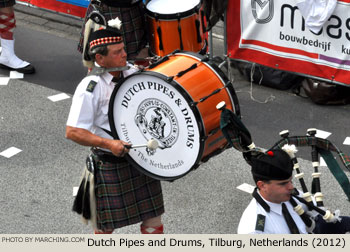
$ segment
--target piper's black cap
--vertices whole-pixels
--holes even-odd
[[[120,43],[123,41],[121,32],[116,29],[109,28],[105,29],[102,29],[95,31],[89,35],[89,48],[92,49],[96,47],[104,45],[108,45]]]
[[[258,155],[251,158],[252,173],[254,177],[260,180],[285,180],[291,177],[293,172],[293,163],[289,155],[285,151],[277,149],[279,150],[271,150],[266,153],[262,153]]]

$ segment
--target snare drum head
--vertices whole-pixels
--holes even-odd
[[[145,147],[131,149],[127,158],[133,165],[144,173],[152,177],[163,180],[173,180],[182,176],[189,172],[199,161],[203,151],[203,145],[200,140],[203,135],[203,128],[201,124],[199,112],[197,111],[195,105],[193,111],[190,105],[190,100],[189,96],[181,86],[166,82],[164,76],[158,73],[152,72],[143,72],[129,76],[119,87],[115,89],[112,95],[109,110],[109,118],[112,132],[114,137],[125,141],[133,145],[146,144],[150,139],[154,139],[158,141],[159,146],[154,152]]]
[[[146,9],[154,13],[165,14],[173,14],[185,12],[194,8],[199,4],[200,4],[200,0],[152,0],[147,4]]]

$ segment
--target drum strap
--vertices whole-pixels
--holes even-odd
[[[119,82],[123,82],[124,80],[124,75],[122,71],[121,70],[120,76],[119,78],[113,77],[112,82],[116,84]],[[111,131],[108,130],[101,127],[100,128],[114,139],[116,138]],[[129,69],[130,67],[128,66],[126,67],[122,67],[120,68],[125,68]]]
[[[112,133],[112,132],[100,127],[101,129],[109,135],[113,137],[114,138],[113,134]]]

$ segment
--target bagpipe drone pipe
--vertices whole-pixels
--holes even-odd
[[[309,233],[346,233],[350,232],[350,217],[344,216],[339,216],[338,210],[333,213],[324,206],[323,197],[320,178],[321,174],[318,169],[320,165],[319,158],[323,158],[330,172],[339,184],[349,201],[350,201],[350,183],[348,177],[340,165],[344,166],[345,170],[350,171],[350,157],[342,152],[340,149],[328,140],[316,137],[316,129],[309,129],[306,136],[289,136],[289,131],[285,130],[280,132],[281,139],[278,141],[267,151],[281,149],[287,152],[292,160],[295,173],[295,178],[299,180],[301,186],[302,192],[295,190],[290,200],[295,210],[300,216],[304,222]],[[244,158],[249,165],[251,165],[251,158],[260,155],[265,151],[256,147],[249,131],[238,116],[236,116],[233,112],[226,108],[224,103],[219,103],[216,108],[221,110],[220,124],[220,128],[229,145],[242,153]],[[296,155],[297,147],[310,147],[313,169],[311,187],[311,191],[308,190],[304,178],[304,174],[301,170]],[[335,155],[339,158],[339,162],[335,159]],[[304,207],[300,204],[298,202],[302,203]]]
[[[346,216],[339,216],[338,210],[333,213],[324,206],[323,197],[321,190],[321,173],[318,169],[320,165],[319,158],[322,157],[326,164],[329,170],[340,186],[345,194],[348,200],[350,200],[350,183],[348,178],[340,164],[348,171],[350,171],[350,157],[342,152],[340,149],[328,140],[316,137],[317,130],[313,128],[307,130],[307,135],[303,136],[289,136],[289,131],[285,130],[280,132],[281,139],[272,146],[269,150],[282,149],[289,154],[294,164],[295,176],[299,181],[302,188],[302,195],[296,190],[292,195],[291,202],[295,210],[301,217],[304,221],[310,233],[322,234],[320,233],[340,234],[350,232],[350,218]],[[313,170],[311,188],[311,193],[307,188],[304,178],[304,173],[301,171],[299,163],[295,154],[297,152],[296,147],[311,147],[311,158]],[[296,199],[307,206],[306,212],[294,199]],[[312,222],[305,221],[308,217]],[[339,162],[336,160],[336,156],[339,157]]]

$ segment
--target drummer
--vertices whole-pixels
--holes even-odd
[[[89,53],[95,64],[95,68],[100,70],[98,75],[93,69],[91,74],[83,79],[79,84],[74,94],[66,128],[66,138],[84,146],[90,146],[95,165],[94,173],[95,179],[96,215],[96,234],[111,234],[115,229],[141,222],[140,228],[142,233],[149,234],[163,234],[163,226],[161,220],[161,216],[164,212],[162,189],[159,181],[140,173],[128,163],[124,156],[129,150],[125,148],[126,142],[119,140],[114,140],[108,133],[110,129],[108,118],[108,108],[109,100],[115,85],[122,82],[125,77],[136,71],[134,67],[121,72],[121,67],[130,66],[126,61],[127,57],[124,47],[122,33],[117,29],[109,27],[93,32],[89,39]],[[110,72],[106,69],[112,68],[116,71]]]

